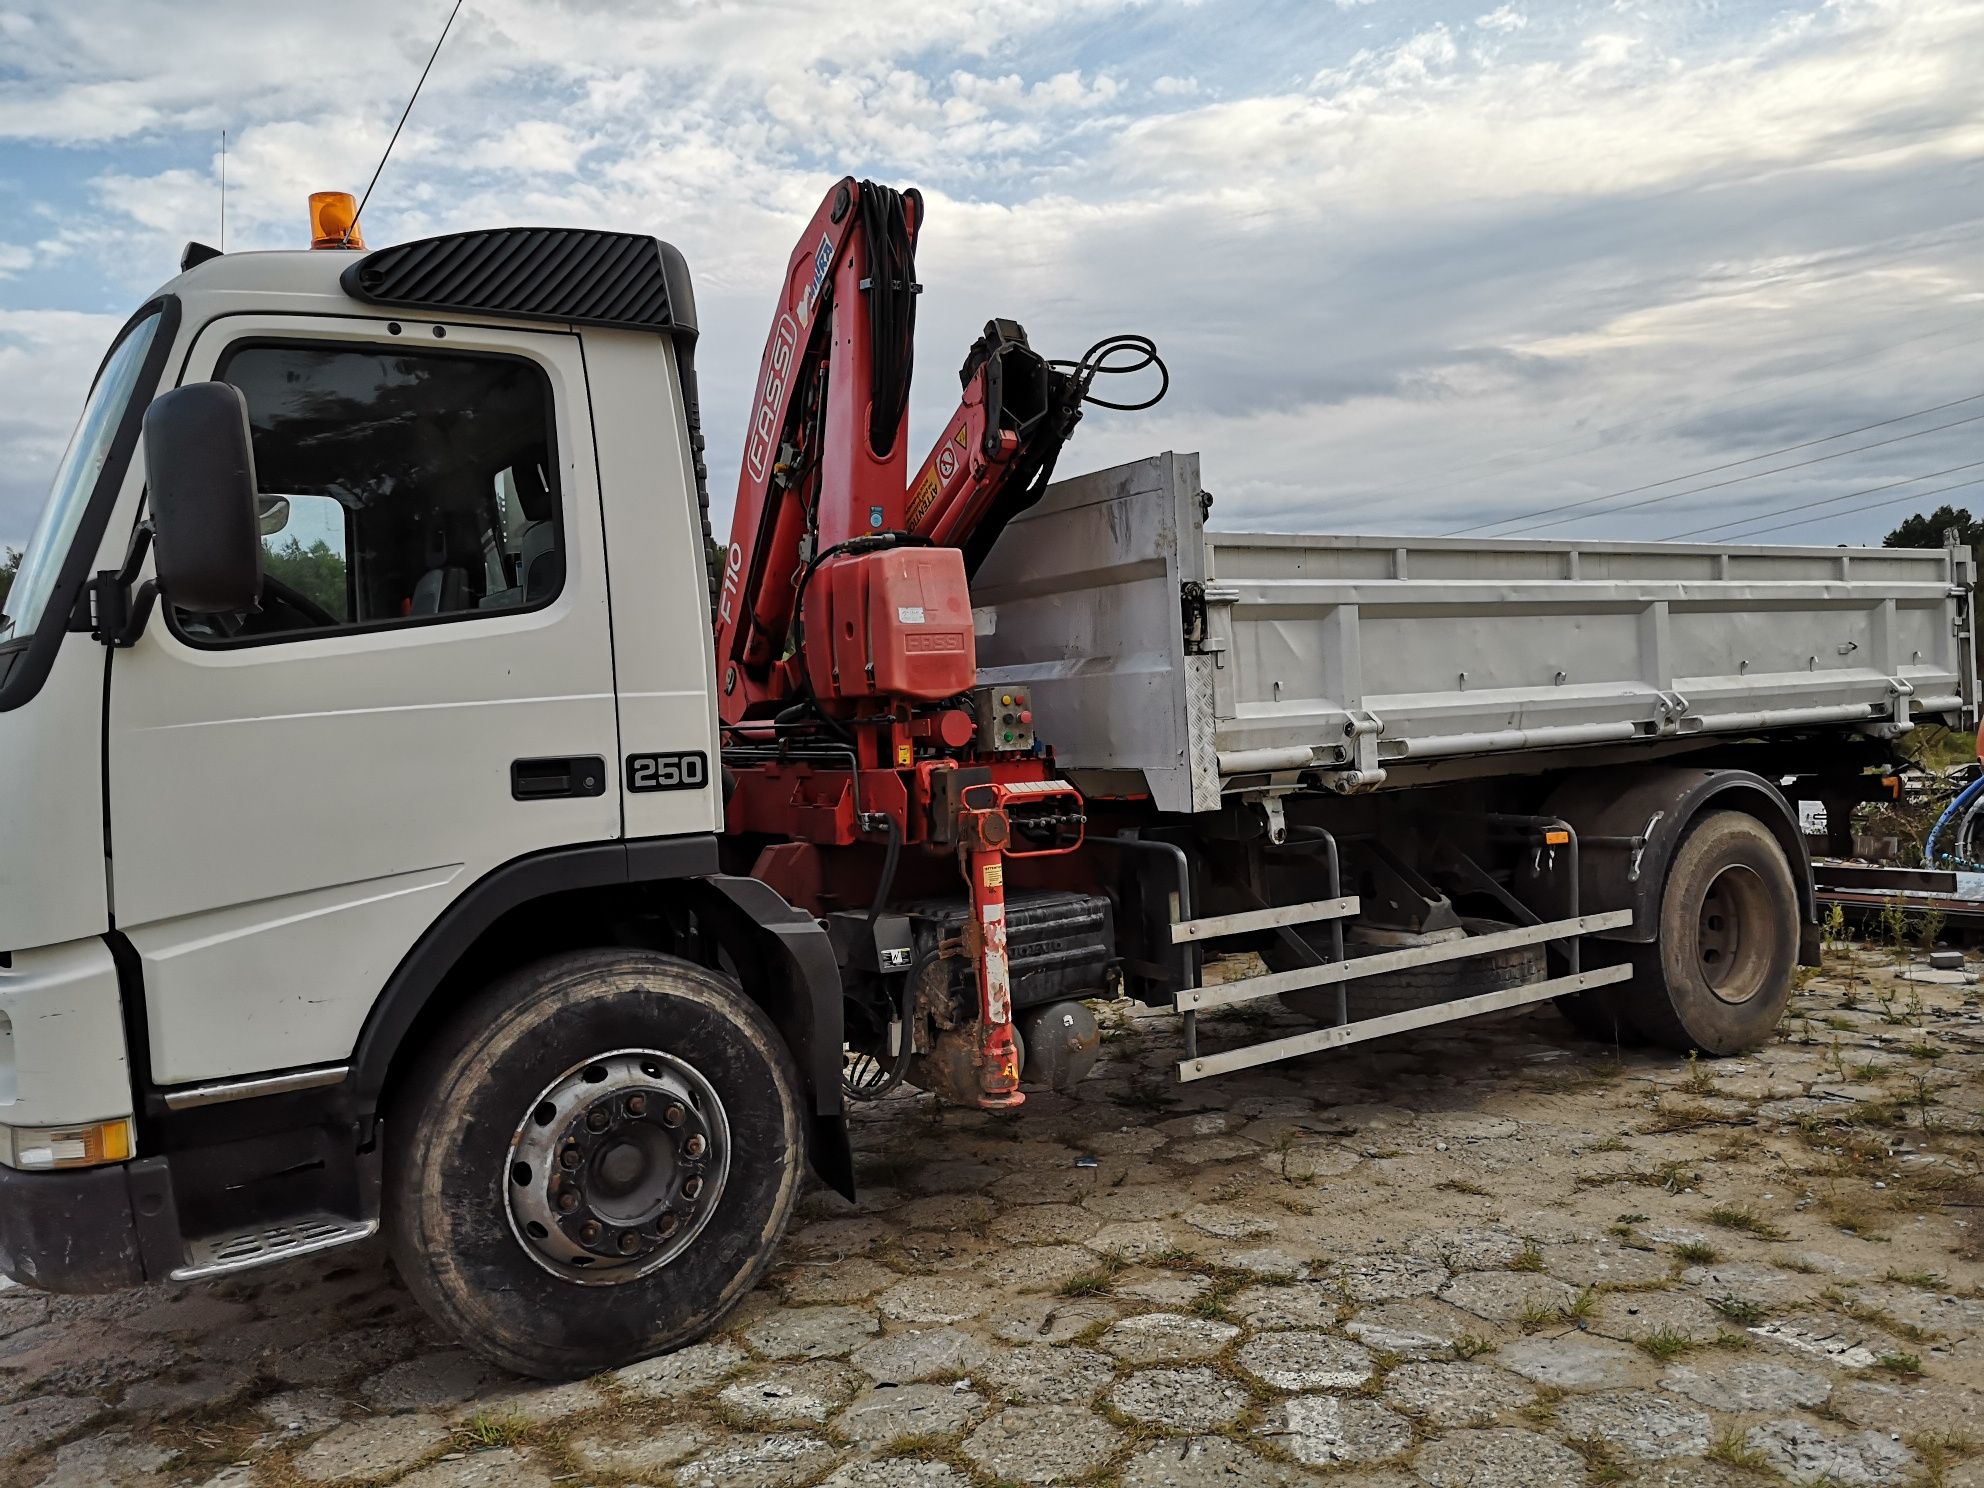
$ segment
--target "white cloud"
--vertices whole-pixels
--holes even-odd
[[[0,463],[0,546],[20,546],[25,540],[102,354],[124,317],[53,310],[0,309],[0,447],[8,457]]]
[[[948,372],[989,314],[1016,315],[1053,355],[1120,329],[1157,334],[1177,376],[1173,398],[1153,413],[1088,418],[1063,468],[1082,469],[1164,445],[1202,449],[1227,522],[1434,526],[1479,509],[1522,511],[1781,443],[1779,422],[1814,433],[1933,402],[1984,318],[1973,161],[1984,152],[1984,17],[1970,0],[1845,0],[1698,27],[1629,6],[1585,21],[1478,7],[1301,11],[1305,40],[1265,54],[1236,11],[1113,0],[1029,0],[976,11],[898,0],[856,6],[658,5],[471,0],[366,214],[373,243],[499,220],[563,221],[659,233],[689,254],[701,300],[706,414],[721,491],[776,279],[800,225],[838,170],[925,188],[917,432],[932,436],[954,388]],[[88,266],[131,301],[168,273],[184,237],[213,237],[217,206],[207,129],[229,126],[230,236],[236,246],[298,246],[310,189],[362,188],[430,44],[437,15],[370,0],[337,10],[131,0],[91,20],[51,4],[5,34],[17,80],[0,100],[0,132],[41,141],[178,140],[174,164],[102,171],[32,246],[6,292],[48,265]],[[30,408],[0,428],[13,467],[29,471],[74,412],[13,393],[35,370],[0,344],[0,408]],[[1111,48],[1166,25],[1206,28],[1121,58]],[[25,526],[14,489],[0,486],[0,538]],[[1660,531],[1661,507],[1624,531]],[[351,48],[354,27],[383,42]]]
[[[1528,24],[1528,15],[1511,4],[1504,4],[1493,11],[1477,17],[1474,24],[1481,29],[1503,33],[1511,33],[1525,29]]]

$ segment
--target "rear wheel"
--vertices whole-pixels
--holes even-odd
[[[644,951],[602,950],[562,955],[513,973],[479,995],[437,1036],[392,1107],[385,1221],[398,1269],[424,1307],[464,1342],[507,1369],[551,1379],[585,1375],[679,1347],[703,1335],[744,1295],[766,1267],[791,1215],[804,1174],[804,1119],[796,1073],[778,1033],[731,980],[686,962]]]
[[[1798,952],[1800,911],[1795,880],[1782,846],[1764,825],[1747,814],[1722,810],[1705,816],[1692,827],[1671,861],[1662,894],[1656,941],[1633,949],[1637,975],[1632,993],[1622,1001],[1628,1016],[1651,1041],[1673,1049],[1726,1055],[1761,1044],[1772,1034],[1788,1001]]]

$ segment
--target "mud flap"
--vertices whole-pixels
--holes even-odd
[[[791,905],[765,882],[751,878],[714,874],[706,880],[767,935],[777,951],[792,996],[786,1009],[769,1008],[807,1085],[813,1105],[811,1164],[820,1179],[852,1201],[854,1195],[851,1151],[846,1126],[841,1084],[844,1032],[843,993],[839,968],[828,934],[812,916]]]

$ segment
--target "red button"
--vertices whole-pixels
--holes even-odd
[[[1030,711],[1022,711],[1019,716],[1019,720],[1022,725],[1030,725],[1033,720],[1033,716]]]

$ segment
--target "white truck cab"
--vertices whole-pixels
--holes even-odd
[[[559,943],[562,892],[715,876],[720,813],[702,469],[695,417],[693,297],[680,255],[650,237],[512,228],[357,253],[201,251],[126,324],[105,359],[19,571],[0,643],[0,1270],[57,1290],[199,1276],[363,1237],[378,1225],[378,1112],[399,1050],[442,986]],[[171,480],[146,462],[172,443],[145,415],[170,389],[231,388],[220,416],[249,426],[261,589],[246,613],[217,612],[190,567],[174,583],[171,534],[149,538]],[[583,916],[655,914],[654,905],[592,897]]]

